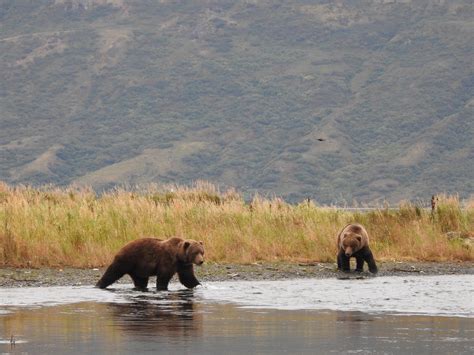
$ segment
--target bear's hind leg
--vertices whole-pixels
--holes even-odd
[[[137,290],[146,290],[147,288],[149,278],[147,277],[139,277],[135,275],[130,275],[133,281],[134,285]]]
[[[156,287],[157,291],[164,291],[168,290],[168,285],[173,275],[167,275],[169,274],[162,275],[158,274],[160,275],[157,275],[156,283]]]
[[[358,272],[363,272],[363,270],[364,258],[361,256],[356,256],[356,267],[355,271]]]
[[[120,267],[120,263],[114,261],[107,269],[99,281],[97,282],[96,287],[103,289],[112,284],[123,276],[124,276],[126,272],[125,271],[121,265]]]

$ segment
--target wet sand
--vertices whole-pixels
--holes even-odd
[[[248,265],[230,264],[208,264],[195,268],[196,275],[201,282],[211,281],[244,280],[277,280],[307,278],[326,278],[342,277],[346,275],[337,271],[335,263],[256,263]],[[94,285],[104,272],[105,268],[80,269],[70,268],[48,268],[32,269],[10,268],[0,268],[0,287],[61,286]],[[385,262],[379,264],[379,272],[376,276],[441,275],[474,274],[474,262]],[[130,277],[124,276],[118,283],[131,283]],[[360,277],[373,277],[369,272],[363,272]],[[154,284],[151,279],[150,285]]]

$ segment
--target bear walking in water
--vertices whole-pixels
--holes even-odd
[[[338,251],[337,259],[338,269],[346,272],[350,272],[350,257],[356,257],[356,272],[362,272],[364,261],[367,262],[370,272],[375,274],[378,270],[372,253],[369,247],[369,238],[367,232],[363,226],[359,224],[350,224],[345,226],[339,234],[337,239]]]
[[[126,274],[130,275],[137,289],[146,289],[148,284],[149,276],[157,276],[156,285],[157,290],[167,290],[169,282],[176,272],[178,274],[179,280],[186,288],[193,288],[200,284],[194,274],[193,264],[200,265],[204,262],[204,250],[203,243],[189,239],[185,240],[177,237],[173,237],[164,241],[156,238],[144,238],[135,240],[125,245],[116,255],[112,263],[98,282],[96,286],[100,288],[105,288],[119,279]]]

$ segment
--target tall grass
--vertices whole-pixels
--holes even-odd
[[[117,190],[99,196],[89,189],[70,188],[62,189],[53,187],[36,189],[23,186],[13,187],[0,183],[0,265],[37,267],[48,266],[94,267],[107,264],[119,248],[131,240],[146,236],[165,238],[175,235],[204,241],[207,259],[214,262],[247,263],[262,261],[288,261],[292,262],[315,261],[335,261],[337,232],[347,223],[358,222],[366,226],[370,236],[372,248],[377,260],[474,261],[473,247],[465,241],[474,237],[474,205],[471,201],[464,209],[456,196],[440,196],[436,215],[411,203],[404,203],[396,210],[380,209],[368,212],[352,212],[317,206],[310,202],[291,205],[278,198],[269,199],[256,196],[251,203],[245,203],[240,195],[233,191],[220,192],[214,185],[200,183],[192,187],[179,187],[162,189],[152,186],[139,191]],[[447,232],[455,233],[456,238],[447,238]]]

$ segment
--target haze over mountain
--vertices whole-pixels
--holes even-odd
[[[199,179],[234,187],[243,192],[276,195],[295,202],[308,197],[322,203],[360,202],[428,198],[434,193],[446,192],[468,197],[474,192],[473,6],[471,0],[348,0],[322,1],[218,0],[214,1],[88,0],[0,0],[0,179],[11,184],[87,184],[101,190],[121,183],[142,184],[149,182],[187,184]]]

